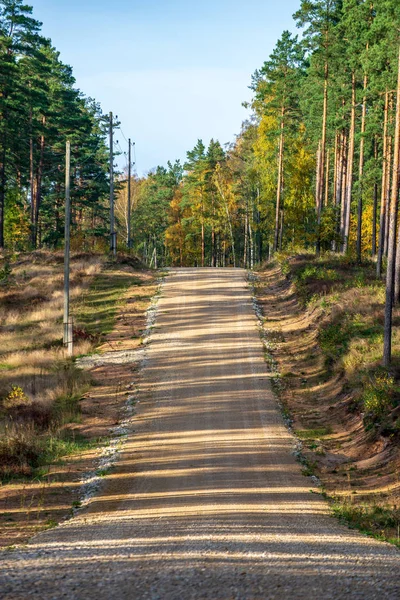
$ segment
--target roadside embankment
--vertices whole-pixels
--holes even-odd
[[[41,251],[18,256],[2,265],[0,292],[1,325],[0,330],[0,448],[1,477],[0,498],[0,546],[7,546],[24,541],[37,531],[55,525],[81,504],[81,483],[100,455],[110,455],[110,434],[126,416],[126,404],[135,380],[135,364],[116,362],[111,369],[104,365],[88,370],[79,369],[76,358],[94,353],[99,356],[107,352],[131,353],[141,346],[143,332],[146,327],[146,310],[156,289],[156,273],[147,270],[133,257],[121,254],[114,261],[98,254],[74,253],[71,263],[71,294],[75,344],[73,360],[67,357],[62,344],[63,258],[61,253]]]
[[[374,264],[358,265],[347,259],[334,255],[319,257],[303,254],[294,256],[279,255],[276,261],[259,271],[255,285],[257,298],[264,316],[264,325],[272,360],[276,363],[278,372],[276,389],[287,417],[291,420],[293,430],[301,442],[305,473],[315,475],[322,481],[322,492],[333,499],[336,514],[354,526],[395,543],[399,543],[400,508],[400,310],[395,308],[393,342],[395,361],[391,371],[382,368],[384,284],[376,280]]]

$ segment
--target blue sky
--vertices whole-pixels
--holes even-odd
[[[72,66],[80,90],[100,102],[105,112],[113,111],[119,117],[124,135],[136,141],[137,171],[141,174],[168,160],[185,159],[186,151],[191,149],[200,137],[207,144],[212,136],[224,143],[232,141],[249,113],[240,104],[250,98],[249,86],[252,74],[268,57],[284,29],[296,30],[292,17],[301,0],[229,0],[204,0],[196,2],[191,0],[58,0],[31,0],[35,17],[43,22],[43,32],[61,53],[61,59]],[[123,135],[117,134],[121,146],[125,149]]]

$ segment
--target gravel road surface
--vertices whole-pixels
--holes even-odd
[[[1,554],[0,596],[3,600],[42,599],[260,600],[313,599],[400,599],[400,554],[396,548],[350,531],[328,515],[328,507],[320,495],[311,493],[312,482],[303,475],[293,455],[294,440],[285,427],[272,392],[250,295],[242,269],[174,269],[164,284],[158,316],[142,374],[134,432],[129,437],[120,460],[89,507],[73,519],[34,538],[26,548]]]

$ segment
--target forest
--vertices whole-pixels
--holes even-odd
[[[248,79],[254,96],[248,107],[250,116],[232,144],[198,140],[184,162],[172,161],[151,171],[146,177],[133,176],[128,187],[127,173],[117,173],[115,191],[116,230],[119,248],[128,247],[150,266],[241,266],[250,268],[271,258],[277,252],[307,250],[317,253],[336,252],[361,262],[373,258],[378,280],[387,274],[386,330],[391,331],[391,303],[400,299],[400,258],[397,222],[399,183],[400,107],[399,48],[400,6],[396,0],[302,0],[292,23],[297,35],[284,30],[269,58]],[[68,138],[72,146],[72,249],[107,251],[109,243],[109,153],[107,138],[109,123],[96,100],[86,97],[76,88],[71,68],[63,64],[50,40],[41,36],[41,24],[32,17],[32,8],[17,0],[2,0],[0,16],[0,247],[9,252],[62,247],[64,220],[64,163],[65,143]],[[390,336],[386,335],[385,360],[391,362]]]
[[[107,230],[107,211],[105,202],[108,192],[108,152],[104,135],[109,123],[103,117],[99,104],[83,95],[76,87],[71,67],[62,63],[50,40],[41,36],[41,23],[32,17],[32,7],[26,5],[20,0],[3,0],[0,4],[0,247],[12,251],[25,251],[41,247],[54,248],[63,245],[65,213],[64,209],[65,155],[66,139],[70,140],[72,148],[72,179],[74,239],[76,246],[80,246],[84,235],[89,235],[93,249],[101,240]]]
[[[397,224],[399,186],[400,80],[399,76],[400,6],[396,0],[325,0],[315,1],[303,0],[293,18],[301,36],[284,31],[270,56],[251,77],[253,99],[249,107],[251,114],[232,144],[222,145],[214,139],[206,147],[201,139],[188,153],[186,163],[169,164],[134,182],[133,236],[135,249],[146,261],[158,259],[159,263],[178,266],[242,266],[250,268],[272,257],[276,252],[308,250],[317,254],[332,252],[354,259],[358,264],[373,259],[376,263],[376,276],[379,280],[388,273],[385,332],[385,362],[389,365],[391,358],[390,336],[392,298],[397,303],[400,296],[400,253],[395,251],[400,242]],[[127,194],[125,188],[117,199],[121,225],[126,214]]]

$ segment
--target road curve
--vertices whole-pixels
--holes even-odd
[[[327,505],[319,495],[310,493],[311,481],[302,475],[292,454],[294,439],[286,430],[272,392],[244,271],[236,269],[174,269],[164,284],[157,321],[142,374],[140,402],[135,421],[135,432],[131,434],[118,464],[89,508],[67,523],[37,536],[25,549],[1,555],[0,596],[3,600],[42,599],[228,600],[345,599],[400,599],[400,554],[395,548],[350,531],[328,515]]]

